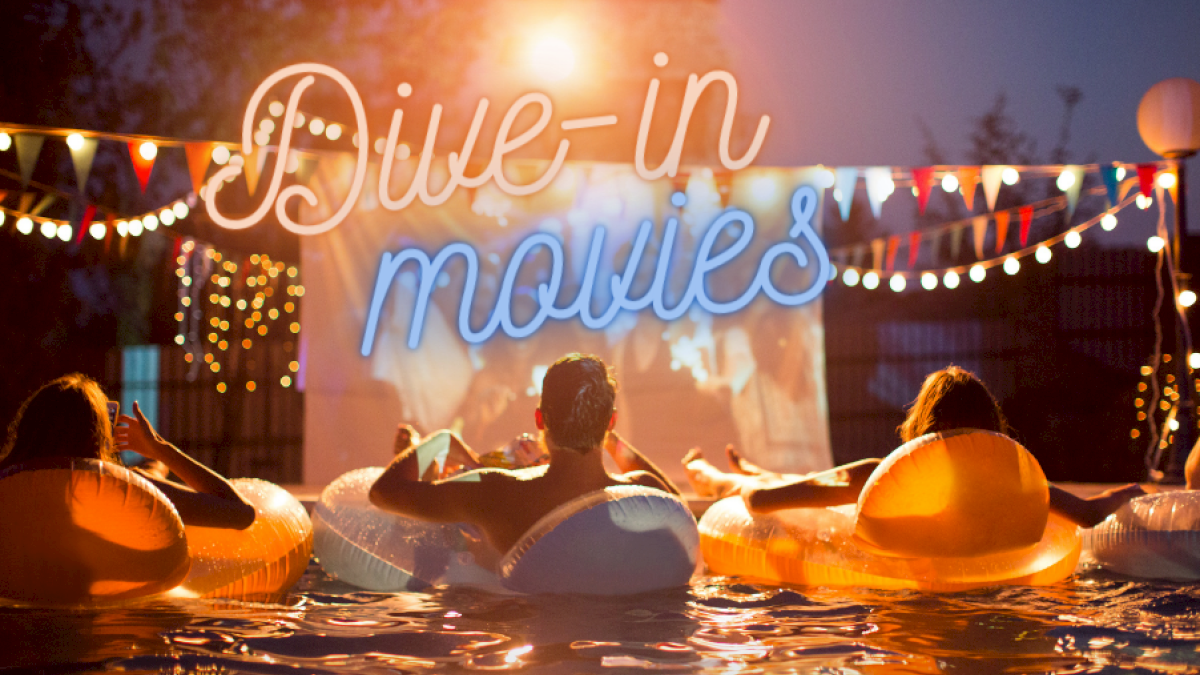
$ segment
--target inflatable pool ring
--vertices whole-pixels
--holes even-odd
[[[1085,548],[1089,548],[1096,561],[1111,570],[1127,575],[1146,578],[1192,581],[1200,579],[1200,491],[1173,491],[1142,496],[1133,499],[1086,535]]]
[[[999,434],[972,429],[921,436],[896,450],[877,467],[861,493],[858,504],[827,508],[796,508],[769,514],[748,514],[741,497],[722,500],[709,509],[699,524],[702,552],[711,572],[801,585],[856,586],[950,591],[997,585],[1045,585],[1064,579],[1074,571],[1080,552],[1080,537],[1076,525],[1048,511],[1048,485],[1036,460],[1021,445]]]
[[[369,503],[368,491],[385,469],[374,467],[349,472],[328,485],[314,509],[314,549],[321,566],[334,577],[368,590],[387,591],[418,590],[434,585],[468,584],[525,593],[568,592],[602,595],[634,593],[686,584],[695,570],[698,542],[695,520],[681,499],[661,491],[634,486],[619,486],[581,496],[540,519],[493,567],[475,559],[480,547],[468,525],[426,522],[385,512]]]
[[[4,552],[0,556],[0,598],[26,603],[69,606],[111,603],[153,595],[177,586],[189,571],[189,559],[183,524],[172,503],[149,481],[124,467],[94,459],[53,458],[14,466],[0,473],[0,538]]]
[[[256,510],[255,522],[244,530],[225,529],[191,526],[186,527],[187,544],[192,560],[192,567],[184,582],[171,593],[178,596],[199,596],[243,599],[284,593],[298,581],[306,569],[312,552],[313,525],[303,505],[287,491],[270,482],[249,478],[237,478],[229,482]]]

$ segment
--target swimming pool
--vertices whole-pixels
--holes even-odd
[[[465,589],[440,589],[427,594],[396,595],[362,592],[331,579],[313,564],[294,592],[281,604],[196,600],[151,601],[97,612],[0,607],[0,672],[221,672],[258,674],[444,672],[515,670],[536,673],[734,672],[793,673],[857,673],[1200,672],[1200,586],[1131,580],[1087,567],[1066,583],[1044,588],[1014,587],[949,594],[820,589],[784,589],[725,578],[698,578],[690,588],[623,598],[503,596]]]

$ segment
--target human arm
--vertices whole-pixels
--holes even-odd
[[[1094,527],[1133,498],[1146,494],[1145,490],[1136,484],[1113,488],[1087,498],[1081,498],[1050,483],[1049,490],[1049,506],[1052,511],[1083,527]]]
[[[477,508],[482,502],[479,495],[481,483],[491,484],[497,479],[492,475],[504,472],[496,470],[473,472],[448,481],[437,481],[452,469],[469,465],[476,457],[459,437],[448,431],[440,431],[430,435],[420,444],[410,447],[398,454],[373,485],[369,494],[370,501],[379,508],[394,513],[439,522],[473,521]]]
[[[791,508],[809,507],[814,508],[856,503],[867,480],[881,460],[877,459],[864,459],[826,471],[810,475],[802,479],[775,486],[752,488],[741,492],[748,511],[764,513]]]
[[[116,445],[119,450],[129,450],[161,463],[183,481],[184,485],[148,474],[142,474],[164,493],[174,506],[185,524],[198,526],[231,529],[245,529],[255,521],[255,509],[223,477],[187,455],[157,433],[135,402],[132,410],[136,417],[122,415],[114,432]]]
[[[614,431],[609,431],[605,439],[604,448],[613,459],[619,470],[626,474],[639,473],[647,474],[656,480],[643,482],[638,480],[636,476],[629,476],[636,482],[652,487],[660,487],[653,482],[659,483],[663,489],[677,496],[681,495],[680,490],[656,465]]]

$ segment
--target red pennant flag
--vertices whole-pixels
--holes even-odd
[[[1152,197],[1155,175],[1158,168],[1156,163],[1137,164],[1137,170],[1140,193],[1148,198]]]
[[[891,271],[894,267],[894,261],[900,242],[900,237],[897,235],[893,235],[888,238],[887,243],[887,250],[885,268],[886,271]]]
[[[185,143],[184,147],[190,176],[193,184],[193,191],[198,194],[204,182],[205,176],[210,163],[213,151],[217,143],[203,142],[194,142],[192,143]]]
[[[8,192],[7,190],[0,190],[0,203],[3,203],[7,196]]]
[[[1033,214],[1033,206],[1024,206],[1019,209],[1020,227],[1020,243],[1022,247],[1026,247]]]
[[[918,230],[910,233],[909,239],[908,269],[914,269],[919,251],[919,249],[921,238],[921,234]]]
[[[143,193],[145,192],[151,172],[153,168],[156,155],[147,160],[141,155],[140,148],[144,143],[136,141],[131,141],[127,143],[127,147],[133,167],[139,181],[140,186]]]
[[[997,228],[995,252],[998,254],[1002,252],[1007,236],[1007,231],[1010,219],[1010,212],[1006,211],[994,212]]]
[[[922,216],[925,212],[932,185],[934,169],[933,167],[912,168],[912,174],[917,193],[919,212]]]
[[[979,167],[960,167],[957,173],[957,177],[959,181],[961,193],[968,211],[973,211],[973,202],[979,175]]]
[[[76,246],[80,245],[85,237],[94,218],[96,209],[95,205],[88,204],[85,209],[82,219],[76,233],[75,242]]]

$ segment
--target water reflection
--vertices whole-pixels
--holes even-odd
[[[688,673],[849,673],[1186,672],[1200,670],[1200,586],[1138,582],[1093,571],[1054,587],[993,589],[952,594],[832,589],[783,589],[720,578],[703,579],[688,589],[623,598],[504,596],[466,589],[438,589],[428,593],[398,595],[362,592],[327,578],[315,566],[283,604],[181,599],[89,612],[0,607],[0,666],[0,672],[93,672],[99,670],[166,672],[204,670],[269,674],[520,670],[538,673],[633,673],[653,671]]]

